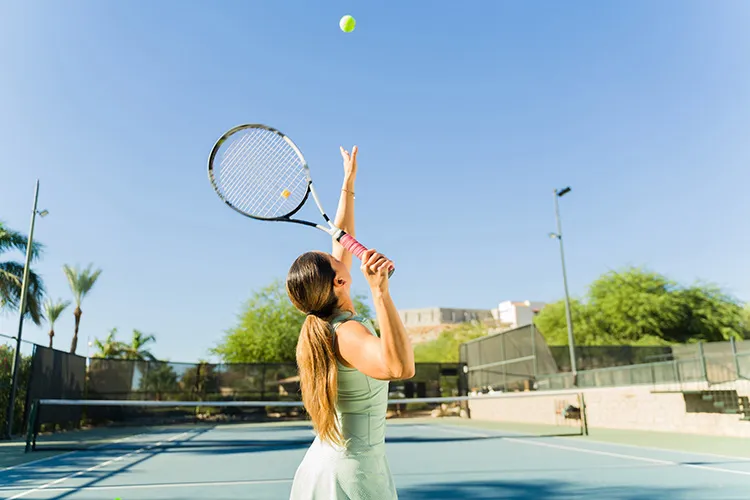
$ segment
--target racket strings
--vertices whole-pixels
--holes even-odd
[[[220,160],[216,174],[218,186],[225,199],[236,208],[252,216],[262,218],[273,218],[283,216],[295,210],[303,200],[307,192],[308,181],[303,162],[295,149],[281,136],[271,131],[263,129],[247,129],[227,139],[219,153]]]

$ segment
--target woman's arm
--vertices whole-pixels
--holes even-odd
[[[345,365],[356,368],[363,373],[376,379],[387,380],[407,379],[413,377],[415,373],[414,353],[411,343],[388,289],[388,271],[393,263],[370,248],[363,256],[362,270],[371,288],[373,300],[381,334],[379,338],[374,336],[360,323],[353,321],[346,322],[337,329],[336,346],[340,359]]]
[[[344,179],[337,211],[334,220],[334,225],[355,237],[354,202],[354,189],[357,167],[357,160],[356,158],[358,149],[355,145],[350,155],[343,147],[340,147],[344,165]],[[352,258],[352,254],[344,249],[342,245],[334,239],[333,242],[332,254],[334,258],[345,264],[348,270],[351,270]]]

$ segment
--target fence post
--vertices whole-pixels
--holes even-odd
[[[737,350],[736,341],[735,337],[731,337],[730,342],[731,350],[735,367],[736,375],[735,380],[739,380],[743,378],[742,376],[740,363]]]
[[[538,361],[536,348],[535,333],[536,333],[535,328],[533,321],[532,320],[531,327],[531,339],[532,355],[534,356],[533,361],[533,373],[534,381],[536,382],[538,375]]]
[[[709,381],[708,379],[707,364],[704,351],[703,342],[698,342],[698,348],[700,360],[702,375],[704,381],[708,383]]]

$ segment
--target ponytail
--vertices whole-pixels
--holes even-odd
[[[338,445],[344,445],[343,435],[339,426],[336,412],[338,371],[333,344],[332,326],[329,322],[314,315],[308,314],[301,330],[296,350],[296,356],[299,372],[302,397],[304,405],[311,418],[314,428],[321,440]]]

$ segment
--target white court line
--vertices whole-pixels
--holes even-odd
[[[11,470],[38,464],[47,461],[64,457],[76,453],[94,450],[114,444],[120,443],[129,439],[134,439],[150,434],[146,433],[136,434],[138,435],[127,436],[108,443],[103,443],[84,450],[75,450],[60,454],[34,460],[10,466],[0,469],[0,473]]]
[[[122,460],[132,455],[138,454],[142,452],[162,444],[165,442],[170,442],[183,436],[191,432],[188,431],[171,437],[165,441],[161,441],[106,461],[90,468],[73,473],[35,488],[26,491],[9,498],[8,500],[15,500],[26,496],[32,493],[43,490],[48,489],[53,486],[61,483],[67,480],[95,470],[108,465]]]
[[[50,492],[61,492],[82,490],[85,491],[127,490],[148,489],[181,488],[224,486],[234,486],[232,485],[242,486],[268,484],[276,484],[291,483],[294,479],[271,479],[267,480],[248,480],[205,482],[160,483],[131,485],[100,486],[78,487],[56,487],[44,488]],[[14,499],[20,497],[10,497]]]
[[[750,462],[750,458],[748,457],[727,455],[707,452],[696,452],[692,451],[667,448],[661,448],[650,446],[640,445],[636,445],[600,440],[594,437],[595,438],[590,438],[591,442],[605,445],[631,448],[636,449],[646,449],[661,452],[681,453],[688,455],[693,455],[718,458],[744,462]]]
[[[64,457],[72,454],[78,451],[70,451],[62,454],[55,455],[18,464],[0,469],[0,473],[11,470],[27,466],[35,465],[52,459]]]
[[[750,476],[750,471],[741,471],[710,466],[702,465],[688,464],[671,461],[655,459],[639,456],[581,448],[571,446],[548,443],[538,442],[516,438],[506,437],[500,434],[490,434],[461,430],[451,428],[444,426],[436,427],[438,429],[447,432],[461,433],[483,437],[501,437],[507,441],[528,445],[545,447],[565,450],[604,456],[608,456],[663,465],[669,465],[706,470],[733,474]]]

